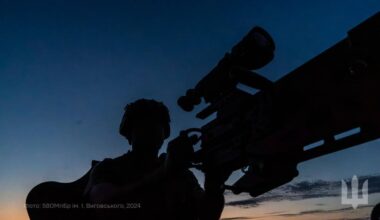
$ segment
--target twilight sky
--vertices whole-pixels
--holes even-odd
[[[117,133],[124,105],[138,98],[152,98],[163,101],[170,108],[172,119],[172,139],[181,129],[203,125],[202,121],[194,119],[195,113],[185,113],[176,106],[176,100],[214,66],[219,59],[255,25],[263,26],[273,37],[276,43],[276,56],[273,62],[258,71],[272,80],[276,80],[345,37],[348,30],[380,10],[380,1],[371,0],[361,1],[348,0],[322,1],[256,1],[94,1],[37,1],[0,0],[0,186],[0,219],[27,220],[24,204],[25,195],[34,185],[47,180],[69,182],[77,179],[89,169],[91,160],[117,156],[129,149],[127,142]],[[300,164],[300,176],[294,181],[337,181],[357,175],[368,175],[380,173],[378,140],[358,147]],[[239,217],[242,212],[250,212],[246,219],[253,219],[256,213],[269,216],[268,212],[255,211],[259,207],[265,210],[272,210],[279,201],[267,201],[255,207],[226,206],[224,216],[230,218]],[[303,214],[305,203],[301,205],[294,201],[280,200],[291,210]],[[328,198],[318,197],[314,205],[331,202]],[[227,195],[229,200],[238,200],[245,195],[236,196]],[[297,219],[293,216],[285,215],[278,219]],[[337,207],[327,205],[326,211]],[[197,173],[201,183],[203,177]],[[307,215],[317,215],[315,211]]]

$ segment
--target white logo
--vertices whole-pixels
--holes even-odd
[[[342,195],[341,196],[341,201],[343,205],[351,205],[355,209],[361,204],[368,204],[368,180],[365,180],[362,187],[362,196],[363,197],[359,198],[359,184],[358,179],[356,175],[354,175],[351,182],[351,198],[348,198],[348,188],[346,182],[343,180],[341,181],[342,185],[341,190]]]

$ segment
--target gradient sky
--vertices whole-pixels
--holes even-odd
[[[27,192],[36,184],[49,180],[68,182],[77,179],[89,169],[91,160],[117,156],[129,149],[127,142],[117,133],[124,105],[139,98],[152,98],[163,101],[170,108],[172,119],[172,139],[181,129],[203,125],[202,121],[194,119],[195,113],[185,113],[176,106],[176,99],[181,95],[213,67],[220,58],[255,25],[263,26],[273,37],[277,47],[275,60],[259,72],[272,80],[276,80],[345,37],[348,30],[380,10],[380,1],[371,0],[363,1],[344,0],[326,1],[256,1],[93,1],[12,1],[0,0],[0,182],[0,219],[23,220],[27,218],[23,204]],[[353,175],[380,173],[378,140],[358,147],[303,163],[299,167],[301,173],[297,180],[334,180],[349,177]],[[203,177],[197,173],[201,183]]]

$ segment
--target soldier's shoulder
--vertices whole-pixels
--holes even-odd
[[[93,162],[92,172],[94,176],[94,174],[105,173],[109,171],[109,170],[113,169],[114,163],[113,159],[111,158],[104,158],[102,161],[98,161],[95,165]]]
[[[118,166],[119,165],[127,160],[128,160],[129,154],[127,153],[120,156],[112,158],[105,158],[101,161],[97,161],[97,162],[94,166],[94,167],[103,168]]]
[[[123,167],[123,166],[128,159],[128,155],[127,153],[120,156],[113,158],[105,158],[101,161],[97,161],[94,165],[94,161],[93,164],[93,171],[96,173],[112,173],[116,172]]]

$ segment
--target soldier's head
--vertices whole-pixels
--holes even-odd
[[[132,150],[149,153],[158,153],[159,150],[165,139],[169,137],[170,133],[170,118],[168,108],[161,102],[148,99],[140,99],[125,106],[125,112],[122,119],[119,130],[120,134],[127,138],[128,142],[132,145]]]

